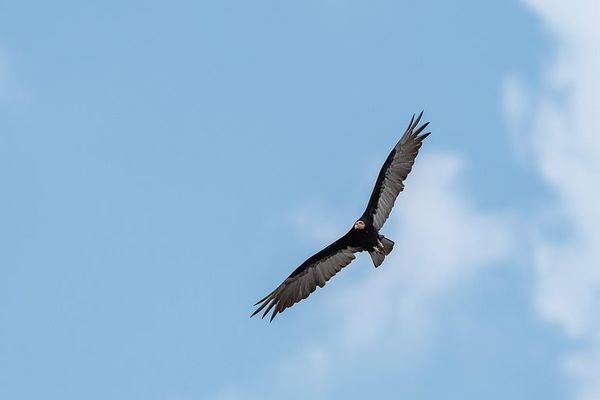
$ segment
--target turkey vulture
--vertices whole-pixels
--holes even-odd
[[[422,133],[429,123],[424,123],[419,126],[423,111],[417,117],[413,116],[404,134],[392,150],[382,167],[365,211],[346,234],[302,263],[298,268],[273,291],[254,305],[260,305],[251,316],[255,315],[264,309],[263,318],[273,309],[270,320],[289,307],[309,296],[318,286],[323,287],[327,281],[355,258],[355,253],[368,251],[375,267],[381,265],[385,258],[393,250],[394,242],[379,233],[390,213],[397,197],[404,187],[404,181],[411,170],[423,141],[431,132]]]

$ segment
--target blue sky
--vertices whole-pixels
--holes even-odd
[[[585,0],[567,6],[558,1],[435,2],[310,0],[291,2],[53,2],[14,2],[0,6],[0,399],[110,399],[189,400],[378,398],[447,399],[596,399],[600,394],[600,322],[594,311],[600,303],[598,191],[600,143],[593,115],[600,99],[595,71],[600,61],[592,50],[600,34],[594,22],[599,6]],[[270,323],[248,318],[254,302],[266,294],[307,257],[345,231],[362,212],[380,165],[413,114],[424,108],[432,130],[384,233],[398,242],[394,254],[376,271],[363,256],[321,290]]]

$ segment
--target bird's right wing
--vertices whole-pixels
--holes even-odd
[[[422,133],[429,123],[425,123],[419,126],[423,111],[415,118],[414,114],[410,122],[408,127],[400,140],[392,150],[381,169],[367,207],[361,219],[366,219],[367,217],[372,220],[374,228],[379,231],[389,216],[398,195],[404,188],[404,182],[411,170],[423,141],[431,132]]]
[[[285,309],[306,298],[318,287],[323,287],[327,281],[344,267],[348,265],[355,257],[354,253],[361,251],[360,248],[347,245],[347,234],[308,259],[301,265],[282,283],[273,291],[254,305],[261,305],[253,312],[252,317],[264,309],[263,318],[272,310],[271,321],[279,313],[283,312]]]

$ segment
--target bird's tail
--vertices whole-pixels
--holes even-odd
[[[372,259],[373,263],[376,268],[381,265],[387,255],[391,253],[394,245],[393,241],[389,239],[384,237],[383,235],[379,235],[378,241],[378,245],[371,251],[369,253]]]

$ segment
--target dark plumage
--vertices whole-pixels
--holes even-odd
[[[394,243],[378,233],[389,216],[398,195],[404,188],[404,181],[411,170],[423,140],[432,132],[422,133],[429,123],[419,125],[423,111],[417,117],[413,116],[406,131],[391,152],[382,167],[365,211],[349,232],[305,261],[281,284],[273,291],[255,304],[260,306],[252,313],[252,317],[264,309],[263,318],[272,310],[270,321],[279,313],[310,295],[318,286],[323,287],[327,281],[355,258],[355,253],[365,251],[369,252],[375,267],[379,266],[393,249]]]

